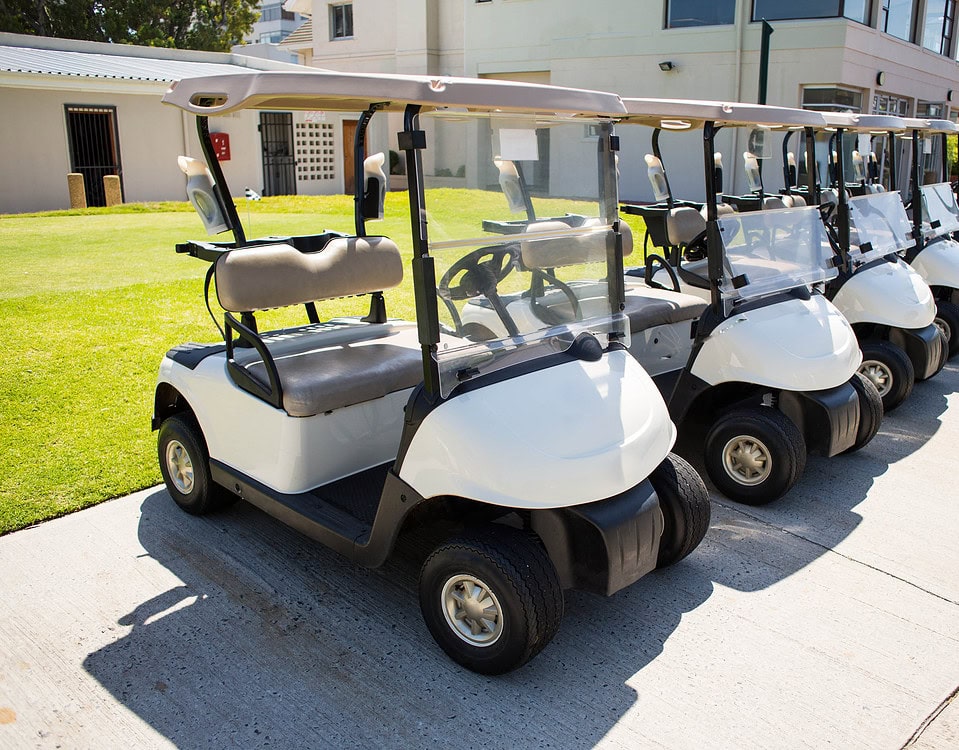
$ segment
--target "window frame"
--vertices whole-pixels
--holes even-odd
[[[667,30],[676,29],[690,29],[713,28],[721,26],[731,26],[735,24],[735,18],[737,6],[737,0],[728,0],[732,5],[732,16],[730,22],[718,23],[698,24],[679,26],[670,26],[671,10],[675,0],[667,0],[664,3],[664,9],[663,28]],[[721,0],[714,0],[714,5],[718,4]]]
[[[352,10],[353,6],[353,2],[341,2],[329,4],[329,33],[330,41],[336,41],[349,40],[355,38],[355,30]],[[343,20],[344,34],[336,34],[337,21],[336,17],[338,12],[344,12]],[[345,12],[347,8],[349,11],[349,22],[348,29],[346,28],[346,17]],[[349,33],[345,33],[347,29]]]
[[[837,12],[833,15],[786,17],[781,17],[767,18],[757,17],[756,10],[756,6],[757,0],[752,0],[750,16],[750,22],[754,23],[758,23],[764,20],[773,21],[808,20],[843,19],[870,26],[873,12],[873,2],[876,0],[866,0],[865,20],[847,17],[845,13],[846,0],[837,0]]]

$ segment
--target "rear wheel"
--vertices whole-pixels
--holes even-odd
[[[720,417],[707,433],[705,444],[705,465],[710,478],[719,490],[730,499],[750,505],[762,505],[780,497],[795,485],[803,471],[806,461],[806,449],[804,439],[797,426],[781,412],[768,406],[734,410]]]
[[[419,585],[420,606],[427,626],[437,643],[452,660],[473,671],[484,674],[501,674],[517,668],[538,654],[555,635],[563,614],[563,596],[557,573],[543,545],[532,534],[510,527],[490,524],[468,532],[441,545],[427,559],[421,571]]]
[[[854,387],[859,398],[860,410],[860,418],[856,440],[844,453],[852,453],[867,445],[877,434],[884,414],[882,401],[878,391],[870,379],[857,372],[850,380],[850,384]]]
[[[161,425],[158,436],[158,456],[161,472],[169,494],[180,508],[191,514],[200,515],[225,507],[238,498],[212,481],[205,440],[195,419],[190,414],[179,414],[167,418]]]
[[[697,547],[708,531],[710,519],[710,503],[706,487],[699,475],[688,462],[671,452],[649,477],[659,499],[664,518],[664,528],[660,543],[657,567],[663,568],[682,560]]]
[[[888,412],[897,407],[911,393],[915,380],[915,372],[911,361],[902,349],[885,340],[872,340],[861,343],[863,361],[858,372],[871,380],[881,396],[884,411]]]
[[[959,305],[949,301],[941,300],[937,302],[937,310],[934,322],[935,324],[943,334],[948,342],[948,349],[950,358],[959,353]]]

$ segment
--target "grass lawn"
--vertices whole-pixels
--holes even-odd
[[[150,425],[156,371],[167,349],[186,341],[215,341],[220,337],[201,300],[206,263],[173,252],[175,242],[204,237],[200,223],[188,203],[163,203],[0,217],[0,320],[5,321],[0,343],[0,530],[2,534],[161,482]],[[346,196],[269,198],[238,206],[249,236],[316,233],[324,229],[352,232],[353,200]],[[473,191],[448,190],[436,204],[442,212],[430,215],[430,232],[439,240],[447,227],[467,222],[477,227],[491,211]],[[411,250],[407,193],[399,192],[387,196],[386,220],[370,224],[370,232],[388,235],[398,243],[408,263]],[[412,284],[409,273],[402,286],[387,295],[389,314],[399,317],[413,317]],[[366,312],[366,299],[318,304],[321,317]],[[627,217],[638,239],[642,237],[642,223],[635,217]]]

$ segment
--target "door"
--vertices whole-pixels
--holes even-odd
[[[71,172],[83,174],[87,206],[106,206],[103,177],[107,175],[121,175],[115,107],[67,105],[65,106],[71,165]]]
[[[356,168],[354,156],[355,138],[358,122],[357,120],[344,120],[342,123],[342,140],[344,171],[344,193],[348,195],[355,195],[355,180]]]
[[[259,126],[263,155],[263,169],[264,181],[263,192],[264,196],[295,195],[296,191],[292,112],[261,112]]]

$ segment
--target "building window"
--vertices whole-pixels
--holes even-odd
[[[860,112],[862,108],[862,93],[856,90],[834,87],[808,87],[803,89],[802,102],[802,108],[823,111],[847,111]]]
[[[871,0],[809,0],[801,5],[797,3],[785,4],[778,0],[754,0],[753,7],[752,22],[761,21],[828,18],[845,17],[863,23],[869,23],[871,12]]]
[[[284,20],[294,20],[295,16],[293,12],[287,11],[283,9],[282,4],[277,3],[263,6],[260,20],[263,22],[268,22]]]
[[[736,0],[668,0],[667,7],[666,28],[675,28],[721,25],[729,25],[734,23]]]
[[[344,39],[353,37],[353,22],[352,3],[333,5],[330,6],[330,21],[331,39]]]
[[[289,32],[279,31],[273,31],[271,32],[264,32],[259,35],[259,43],[278,43],[288,36]]]
[[[875,94],[873,101],[873,114],[891,115],[901,117],[909,117],[910,99],[882,94]]]
[[[923,29],[922,43],[925,48],[943,55],[949,55],[950,51],[955,10],[955,0],[928,0],[926,4],[926,14]]]
[[[912,41],[913,16],[914,0],[882,0],[879,24],[879,29],[890,35],[906,41]]]

